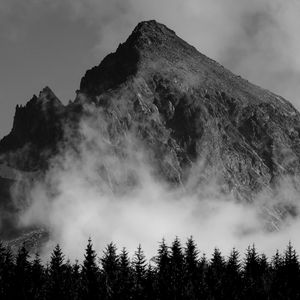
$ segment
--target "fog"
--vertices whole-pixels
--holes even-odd
[[[170,244],[177,235],[184,244],[188,237],[193,236],[201,250],[209,255],[216,245],[227,255],[234,246],[243,253],[249,245],[254,243],[260,251],[264,251],[269,255],[273,255],[276,249],[284,250],[290,239],[299,250],[300,242],[298,231],[300,220],[297,214],[298,207],[297,194],[287,179],[273,195],[264,190],[252,204],[239,202],[230,194],[225,195],[214,180],[199,185],[193,189],[183,186],[175,188],[155,176],[155,169],[142,142],[136,138],[134,131],[125,133],[115,141],[109,138],[108,127],[101,109],[87,106],[88,116],[81,119],[80,133],[75,140],[69,139],[57,156],[52,159],[51,166],[45,176],[39,179],[27,195],[27,208],[20,217],[20,226],[42,226],[50,231],[50,240],[43,249],[42,257],[48,258],[55,244],[59,242],[68,258],[81,260],[88,238],[91,237],[94,245],[99,254],[109,242],[113,241],[120,249],[125,245],[132,255],[140,242],[148,258],[154,256],[159,242],[164,238]],[[278,220],[278,212],[274,208],[281,203],[294,208],[295,215]],[[66,127],[66,136],[70,135]],[[187,182],[191,182],[194,178],[190,178]]]
[[[234,246],[244,252],[249,244],[255,243],[259,249],[272,256],[278,247],[281,251],[290,240],[300,249],[298,216],[286,216],[283,221],[278,221],[278,211],[274,208],[283,202],[288,203],[298,212],[298,195],[287,177],[280,185],[276,195],[264,190],[251,205],[236,202],[232,195],[223,195],[215,182],[201,185],[195,190],[187,190],[183,187],[175,189],[157,179],[142,142],[136,140],[134,133],[127,133],[120,146],[114,145],[103,130],[107,125],[100,118],[101,114],[82,120],[80,141],[70,141],[53,160],[50,170],[34,186],[27,195],[28,207],[20,217],[20,226],[39,225],[50,229],[50,243],[44,247],[44,254],[48,255],[55,243],[59,242],[68,256],[80,258],[90,235],[98,252],[110,241],[116,242],[119,247],[126,246],[132,252],[140,242],[149,258],[153,254],[163,236],[170,242],[178,235],[183,242],[192,234],[201,250],[210,253],[216,245],[226,253]],[[5,0],[0,2],[0,16],[13,16],[7,24],[4,17],[1,35],[4,31],[14,39],[18,37],[15,32],[21,29],[24,19],[43,19],[43,15],[48,11],[61,13],[74,21],[82,21],[97,33],[93,54],[99,61],[108,53],[114,51],[119,43],[125,40],[139,21],[154,19],[165,24],[203,53],[223,64],[236,73],[291,100],[296,107],[300,107],[298,95],[300,91],[300,40],[298,32],[300,25],[300,5],[298,0],[189,0],[183,1],[173,0],[30,0],[25,2],[18,0]]]

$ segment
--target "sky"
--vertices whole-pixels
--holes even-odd
[[[79,87],[80,80],[86,70],[98,64],[109,53],[115,51],[119,43],[124,42],[139,21],[155,19],[171,28],[181,37],[194,46],[201,52],[218,61],[229,69],[255,83],[287,98],[298,108],[300,108],[300,100],[298,96],[300,92],[300,38],[299,34],[300,22],[300,0],[151,0],[0,0],[0,137],[8,134],[12,126],[14,112],[16,104],[25,104],[34,94],[38,94],[43,87],[50,86],[64,104],[75,97],[75,92]]]

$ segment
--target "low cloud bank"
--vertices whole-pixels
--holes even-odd
[[[228,253],[234,246],[244,252],[248,245],[255,243],[259,249],[269,255],[273,255],[276,249],[283,250],[290,240],[300,250],[300,240],[298,232],[300,220],[296,213],[300,207],[296,191],[288,181],[281,184],[275,197],[266,192],[261,194],[252,204],[239,203],[230,195],[223,195],[216,183],[212,181],[198,186],[196,190],[185,190],[184,187],[172,188],[154,176],[154,169],[141,142],[131,133],[126,133],[121,139],[112,141],[107,133],[107,125],[102,117],[101,111],[96,110],[93,116],[82,120],[80,127],[80,134],[75,141],[69,141],[52,161],[51,167],[47,174],[34,185],[27,197],[28,207],[20,218],[20,226],[40,225],[50,230],[50,241],[44,248],[44,256],[48,257],[55,244],[59,242],[70,259],[82,259],[87,240],[90,236],[97,250],[102,251],[108,242],[114,241],[120,248],[125,246],[132,254],[140,242],[148,258],[154,255],[158,244],[164,237],[169,243],[177,236],[184,242],[189,236],[193,236],[202,251],[210,254],[215,246],[219,247],[224,253]],[[293,214],[280,215],[284,207],[292,208]]]

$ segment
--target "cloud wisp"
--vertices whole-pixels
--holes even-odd
[[[140,242],[149,258],[155,254],[156,245],[164,237],[169,243],[177,236],[184,241],[192,234],[202,251],[210,253],[216,245],[226,254],[234,247],[244,251],[252,242],[271,256],[277,248],[282,250],[291,239],[296,247],[300,246],[298,231],[300,224],[300,218],[295,215],[281,220],[280,230],[268,231],[268,226],[276,212],[274,208],[282,203],[289,204],[297,211],[299,206],[296,195],[287,183],[282,184],[278,197],[262,193],[253,204],[237,202],[232,195],[223,195],[214,181],[200,185],[196,189],[187,191],[183,187],[172,188],[154,176],[155,172],[141,141],[137,140],[133,133],[128,132],[113,142],[107,132],[108,126],[101,110],[94,107],[88,111],[93,113],[87,118],[83,118],[80,125],[80,138],[75,141],[69,140],[58,155],[52,160],[51,166],[44,178],[40,179],[28,193],[28,205],[20,218],[20,226],[38,225],[47,228],[50,233],[50,241],[44,248],[44,254],[47,258],[55,243],[60,243],[68,257],[81,259],[88,237],[92,238],[97,251],[101,251],[107,243],[113,241],[120,247],[126,246],[132,254]]]

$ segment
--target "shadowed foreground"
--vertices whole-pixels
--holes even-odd
[[[216,247],[210,259],[203,254],[200,255],[193,239],[188,239],[184,247],[177,237],[169,247],[164,240],[160,243],[156,256],[147,262],[140,245],[131,260],[125,248],[118,252],[115,244],[109,243],[100,258],[93,249],[91,240],[89,240],[85,252],[83,263],[66,261],[59,245],[53,250],[49,263],[43,265],[37,253],[31,260],[24,244],[19,250],[15,257],[9,249],[0,244],[0,299],[147,299],[300,299],[300,268],[297,254],[290,243],[283,254],[276,253],[270,260],[263,254],[258,254],[254,246],[248,247],[243,259],[235,248],[226,259]]]

